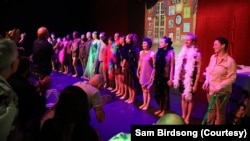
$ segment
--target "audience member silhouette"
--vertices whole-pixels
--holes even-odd
[[[59,100],[56,105],[55,110],[55,114],[53,118],[46,120],[44,124],[41,129],[40,136],[40,141],[77,141],[81,140],[82,141],[89,140],[94,141],[98,141],[99,139],[98,135],[95,129],[92,128],[90,124],[89,103],[87,94],[80,88],[76,86],[67,86],[67,87],[63,89],[60,95]]]
[[[16,94],[10,85],[7,81],[7,80],[12,74],[16,72],[19,63],[17,46],[15,42],[9,39],[4,39],[0,40],[0,91],[0,140],[2,141],[6,141],[8,138],[10,134],[13,129],[15,120],[18,112],[17,103],[18,105],[18,98]]]
[[[51,61],[53,56],[54,56],[54,51],[52,46],[48,41],[47,39],[49,38],[49,32],[47,28],[45,27],[39,27],[37,31],[37,39],[34,41],[33,46],[32,60],[33,62],[32,67],[32,71],[33,75],[37,77],[38,80],[41,80],[45,78],[45,77],[49,79],[48,80],[50,79],[50,75],[52,70],[52,65]],[[42,92],[43,94],[45,90],[46,92],[46,87],[43,92]]]
[[[17,93],[18,99],[18,114],[16,124],[17,122],[17,131],[19,131],[24,136],[16,136],[20,139],[25,140],[31,139],[36,140],[38,139],[38,135],[40,128],[39,129],[40,123],[40,119],[46,110],[45,105],[46,100],[45,97],[41,96],[36,87],[30,82],[31,74],[31,64],[29,58],[23,57],[21,59],[20,57],[20,62],[17,70],[8,80],[8,81],[11,86],[15,91]],[[31,135],[32,136],[27,136],[27,135]]]

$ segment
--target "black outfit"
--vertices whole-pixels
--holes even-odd
[[[25,133],[31,133],[34,140],[39,138],[38,137],[38,136],[40,128],[40,119],[45,112],[46,110],[45,103],[46,105],[46,98],[42,96],[40,96],[38,92],[36,90],[35,86],[30,83],[27,78],[21,77],[15,74],[8,79],[9,83],[18,96],[18,112],[19,112],[17,117],[18,129]]]
[[[167,64],[166,59],[165,60],[167,53],[168,55],[168,51],[173,49],[174,48],[167,49],[169,48],[165,49],[159,48],[157,51],[156,55],[155,68],[154,86],[155,92],[155,98],[157,103],[160,107],[161,110],[164,110],[169,111],[170,109],[170,105],[169,92],[170,88],[167,83],[167,82],[169,79],[168,75],[165,74],[165,66],[171,64]]]
[[[51,60],[54,54],[54,51],[52,46],[47,40],[42,38],[39,38],[35,40],[33,44],[33,53],[32,57],[33,61],[33,65],[32,70],[35,74],[43,76],[47,76],[51,74],[52,69],[52,65]]]
[[[129,75],[128,80],[129,86],[133,88],[140,88],[139,80],[136,74],[137,72],[138,65],[139,55],[139,47],[137,46],[132,45],[134,44],[129,44],[128,47],[128,57],[127,55],[128,62],[128,66],[129,64],[128,69]]]
[[[125,45],[120,47],[120,49],[121,61],[125,60],[128,61],[128,57],[129,47],[126,43]],[[129,73],[128,70],[129,66],[127,62],[126,61],[124,68],[124,72],[122,72],[122,74],[124,77],[123,83],[126,85],[128,85],[129,80],[128,82]]]
[[[40,141],[62,141],[62,137],[64,137],[69,136],[71,141],[98,141],[98,137],[97,133],[89,124],[79,123],[75,123],[73,129],[72,133],[69,133],[69,129],[68,131],[67,128],[71,127],[64,122],[66,121],[61,121],[60,119],[53,118],[51,119],[46,120],[41,130],[40,135]],[[72,135],[69,135],[70,134]]]

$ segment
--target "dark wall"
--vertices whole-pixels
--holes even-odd
[[[118,32],[125,35],[129,33],[137,33],[140,38],[144,35],[144,21],[145,1],[141,0],[97,0],[97,30],[100,31],[106,31],[107,34],[111,36],[116,32]]]
[[[141,39],[144,35],[144,24],[145,0],[88,0],[84,1],[74,0],[65,1],[57,0],[38,0],[34,1],[22,0],[3,0],[0,6],[0,10],[1,14],[0,19],[0,31],[2,35],[7,31],[13,28],[20,28],[22,32],[26,32],[30,41],[34,40],[36,36],[36,31],[38,27],[42,26],[46,26],[51,32],[55,32],[59,36],[64,36],[74,30],[84,33],[88,31],[104,31],[111,35],[115,32],[119,32],[122,34],[133,33],[137,33]]]
[[[1,24],[1,30],[6,30],[10,29],[14,27],[18,27],[25,31],[35,31],[40,26],[46,26],[52,31],[56,32],[60,35],[67,34],[65,33],[70,33],[74,30],[78,30],[81,32],[88,30],[92,30],[96,28],[95,8],[96,4],[96,0],[79,1],[77,0],[62,1],[58,0],[37,0],[34,2],[25,2],[28,0],[22,0],[21,2],[13,0],[5,0],[1,6],[2,12],[0,26]]]
[[[71,34],[74,30],[84,33],[87,31],[91,30],[91,31],[96,29],[96,8],[95,10],[97,0],[85,0],[87,1],[71,0],[66,1],[58,0],[38,0],[34,1],[22,0],[3,0],[0,5],[1,16],[0,17],[0,29],[1,34],[5,34],[5,31],[11,30],[13,28],[20,28],[22,32],[27,32],[27,39],[29,40],[29,44],[31,47],[32,42],[36,37],[36,31],[38,27],[42,26],[46,26],[49,30],[49,31],[54,32],[60,37],[64,36],[69,33]]]
[[[144,34],[144,30],[145,22],[144,24],[145,18],[145,2],[141,0],[128,0],[128,31],[130,33],[137,33],[141,40],[142,37],[143,39]]]

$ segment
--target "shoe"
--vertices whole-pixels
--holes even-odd
[[[71,76],[73,77],[77,77],[79,75],[76,74],[74,75]]]

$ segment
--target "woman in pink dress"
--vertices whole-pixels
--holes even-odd
[[[144,38],[142,42],[142,48],[144,48],[140,51],[139,64],[138,62],[137,76],[139,79],[140,84],[142,89],[143,95],[143,103],[139,108],[143,110],[147,110],[150,104],[152,92],[152,88],[154,73],[153,74],[155,59],[155,53],[151,50],[152,44],[152,40],[149,38]]]
[[[65,54],[63,41],[62,38],[58,38],[57,41],[56,47],[58,50],[58,58],[60,65],[60,67],[59,72],[63,72],[64,70],[63,71],[64,62],[63,64],[64,60],[64,54]]]

